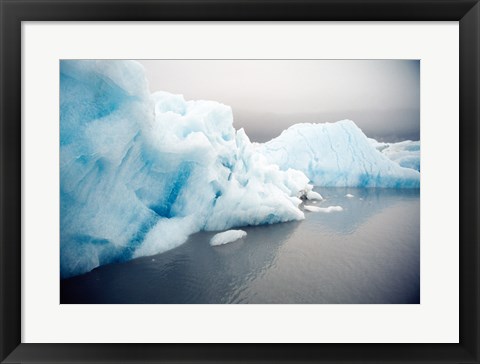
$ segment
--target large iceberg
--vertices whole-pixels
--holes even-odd
[[[316,186],[336,186],[414,188],[420,188],[420,175],[418,171],[403,167],[391,160],[375,148],[363,132],[350,120],[343,120],[338,122],[318,124],[311,123],[295,124],[286,130],[279,136],[264,144],[256,145],[257,150],[266,157],[269,162],[276,164],[282,169],[294,168],[303,172]]]
[[[282,170],[257,152],[243,130],[235,131],[231,107],[211,101],[185,101],[182,96],[159,92],[150,95],[142,66],[132,61],[61,61],[60,88],[61,268],[61,277],[67,277],[86,272],[100,265],[158,253],[172,248],[184,242],[189,234],[202,230],[222,230],[234,227],[282,222],[303,219],[305,215],[299,208],[302,196],[310,193],[313,187],[303,173],[292,169]]]
[[[68,60],[60,62],[60,229],[61,277],[65,278],[89,271],[100,265],[163,252],[184,243],[190,234],[203,230],[218,231],[249,225],[268,224],[305,219],[301,206],[302,199],[321,199],[311,183],[322,185],[419,187],[419,173],[411,169],[402,168],[375,149],[353,122],[341,122],[337,124],[296,125],[265,145],[252,144],[243,129],[235,131],[231,107],[212,101],[185,101],[182,96],[163,92],[150,93],[143,67],[134,61],[79,61]]]

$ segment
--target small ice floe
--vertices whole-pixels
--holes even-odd
[[[309,185],[304,189],[300,190],[298,194],[298,197],[303,200],[323,200],[323,197],[318,193],[312,190],[313,186]]]
[[[312,206],[304,205],[304,209],[311,212],[323,212],[328,213],[332,212],[343,211],[343,208],[340,206],[331,206],[324,208],[316,206]]]
[[[306,196],[308,200],[323,200],[323,197],[318,193],[314,191],[311,190],[307,192]]]
[[[210,245],[212,246],[216,246],[226,244],[237,240],[242,238],[246,236],[247,234],[245,231],[241,230],[229,230],[224,232],[214,235],[210,241]]]
[[[351,194],[346,194],[345,197],[349,198],[353,198],[355,196]]]

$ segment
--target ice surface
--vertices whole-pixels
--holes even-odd
[[[409,140],[396,143],[385,143],[379,142],[374,139],[369,139],[370,142],[374,147],[391,160],[399,164],[400,166],[413,169],[420,171],[420,141],[411,141]]]
[[[210,245],[212,246],[216,246],[226,244],[232,242],[233,242],[246,236],[247,234],[245,231],[241,230],[229,230],[224,232],[214,235],[210,241]]]
[[[327,213],[334,212],[338,212],[343,211],[343,208],[340,206],[330,206],[325,208],[316,206],[304,205],[304,209],[311,212],[323,212]]]
[[[335,123],[311,124],[306,123],[293,125],[276,138],[264,144],[257,145],[258,150],[265,155],[269,162],[279,165],[281,169],[295,168],[305,173],[316,186],[328,186],[375,187],[418,188],[420,184],[420,172],[408,168],[404,168],[392,161],[376,149],[362,131],[351,120],[344,120]]]
[[[298,207],[303,196],[313,191],[308,179],[302,172],[290,169],[282,170],[257,152],[243,130],[236,131],[232,126],[233,120],[231,107],[212,101],[185,101],[182,96],[161,92],[150,94],[142,66],[132,61],[69,61],[60,62],[60,120],[61,236],[61,277],[67,277],[87,272],[100,265],[158,253],[172,248],[184,242],[190,234],[203,230],[222,230],[240,226],[265,224],[304,219],[304,213]]]
[[[193,233],[200,231],[220,231],[240,226],[268,224],[305,219],[304,211],[299,207],[303,200],[322,201],[322,196],[314,191],[310,180],[319,185],[341,185],[400,187],[419,187],[419,173],[411,169],[402,168],[377,151],[353,122],[346,121],[335,124],[302,124],[290,128],[279,137],[264,145],[252,144],[243,129],[235,131],[231,107],[212,101],[186,101],[182,96],[163,92],[150,93],[143,67],[134,61],[81,61],[65,60],[60,63],[60,230],[61,277],[65,278],[89,271],[100,265],[159,253],[180,245]]]

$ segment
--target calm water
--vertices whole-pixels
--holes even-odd
[[[314,205],[324,207],[338,204],[345,209],[340,213],[307,212],[305,221],[244,228],[248,235],[243,239],[223,246],[211,247],[208,242],[215,233],[204,232],[192,235],[182,246],[157,256],[140,258],[126,263],[104,266],[84,275],[61,281],[61,303],[420,303],[420,207],[419,190],[333,188],[317,190],[327,199]],[[344,197],[349,192],[354,198]]]

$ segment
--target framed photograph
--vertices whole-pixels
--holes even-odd
[[[48,1],[22,2],[2,0],[1,51],[1,183],[1,361],[6,363],[35,362],[322,362],[420,362],[479,363],[478,275],[479,54],[480,6],[477,1],[382,1],[218,2]]]

